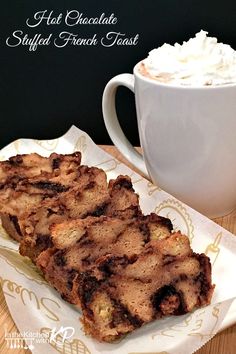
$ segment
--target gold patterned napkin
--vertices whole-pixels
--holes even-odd
[[[236,286],[234,268],[236,261],[236,237],[210,220],[203,216],[152,184],[99,148],[86,133],[73,126],[65,135],[57,139],[45,141],[29,139],[20,139],[10,144],[0,151],[0,159],[4,160],[13,155],[34,152],[47,156],[52,152],[65,153],[71,153],[78,150],[82,152],[82,164],[97,166],[106,170],[109,179],[114,178],[120,174],[126,174],[131,177],[136,191],[140,196],[140,204],[144,213],[154,212],[170,218],[176,230],[180,230],[190,238],[193,250],[200,253],[204,252],[210,257],[213,268],[213,281],[216,285],[211,306],[205,307],[187,315],[159,320],[149,324],[129,335],[119,342],[112,344],[100,343],[84,335],[80,321],[80,313],[76,308],[62,300],[57,292],[48,285],[34,265],[26,258],[20,256],[18,252],[18,244],[9,237],[1,226],[0,231],[0,280],[9,310],[18,328],[20,333],[13,333],[5,326],[5,339],[10,352],[10,348],[30,348],[34,354],[39,353],[93,354],[102,353],[125,354],[183,354],[192,353],[214,336],[220,330],[236,322]]]

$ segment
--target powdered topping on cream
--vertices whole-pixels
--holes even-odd
[[[196,37],[190,39],[182,44],[175,43],[173,46],[169,44],[165,44],[158,48],[151,51],[146,59],[143,60],[143,64],[145,68],[145,72],[152,77],[164,82],[172,84],[177,84],[193,86],[216,85],[222,85],[236,83],[236,52],[228,45],[222,43],[218,43],[217,38],[213,37],[207,37],[208,32],[202,30],[194,36]]]

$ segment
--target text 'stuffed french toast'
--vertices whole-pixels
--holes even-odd
[[[76,152],[72,154],[64,155],[53,153],[48,157],[43,157],[35,153],[22,155],[12,156],[9,160],[0,162],[0,214],[3,226],[11,237],[19,241],[22,239],[22,233],[19,224],[19,219],[24,217],[26,213],[39,206],[46,199],[51,198],[68,190],[76,183],[78,176],[78,170],[81,160],[81,152]]]
[[[102,341],[112,341],[152,320],[165,316],[184,314],[191,311],[195,308],[209,304],[214,288],[211,283],[211,266],[208,258],[203,254],[196,254],[191,250],[188,238],[179,232],[173,234],[171,220],[153,214],[124,220],[102,216],[98,218],[89,217],[83,220],[75,220],[51,226],[51,233],[52,247],[41,253],[37,259],[37,264],[43,272],[45,277],[61,294],[64,299],[82,308],[83,312],[83,321],[85,332]]]
[[[55,198],[43,202],[39,208],[35,209],[19,222],[21,230],[24,230],[24,236],[21,241],[20,246],[20,253],[32,259],[34,263],[39,253],[51,246],[51,236],[49,231],[50,225],[61,222],[65,220],[80,218],[84,218],[89,215],[96,216],[104,215],[111,216],[115,216],[124,219],[134,217],[141,214],[138,195],[134,191],[130,178],[127,176],[118,176],[115,180],[111,180],[107,187],[107,184],[105,172],[96,168],[88,168],[81,166],[82,171],[81,176],[83,183],[78,180],[77,186],[67,192],[61,194]]]

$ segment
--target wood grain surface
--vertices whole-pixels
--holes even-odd
[[[210,341],[206,344],[199,350],[195,353],[200,354],[236,354],[236,324],[229,328],[219,333]],[[11,349],[7,348],[7,344],[5,340],[4,333],[4,324],[9,332],[17,331],[17,327],[16,327],[7,307],[4,296],[1,289],[0,291],[0,354],[27,354],[31,352],[29,350],[19,349]],[[229,215],[215,219],[214,221],[229,231],[236,235],[236,210]],[[104,150],[112,155],[124,163],[131,167],[132,167],[124,157],[119,153],[115,147],[111,146],[101,146]],[[231,265],[235,267],[236,265]]]

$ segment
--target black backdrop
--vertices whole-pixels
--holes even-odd
[[[110,143],[103,121],[101,109],[101,99],[103,90],[107,81],[116,74],[124,72],[132,72],[133,65],[147,55],[149,50],[166,42],[170,43],[181,42],[191,37],[201,29],[207,30],[211,36],[217,36],[219,40],[230,44],[236,49],[236,1],[168,0],[129,0],[125,1],[107,0],[85,0],[69,1],[57,0],[53,1],[11,0],[1,1],[0,44],[0,58],[1,62],[0,73],[0,147],[19,137],[29,137],[50,139],[61,135],[73,124],[84,130],[99,144],[105,144]],[[69,31],[81,37],[91,37],[95,32],[99,40],[110,31],[122,32],[129,38],[139,33],[138,44],[129,46],[119,46],[103,47],[100,42],[97,46],[76,46],[68,45],[62,48],[57,48],[53,45],[38,47],[37,51],[29,51],[29,47],[25,45],[10,47],[6,45],[6,40],[16,30],[21,30],[30,37],[40,33],[42,37],[47,37],[51,32],[53,37],[58,36],[61,31]],[[112,12],[117,18],[117,23],[113,25],[79,25],[71,27],[66,26],[64,22],[58,25],[48,25],[44,22],[33,29],[26,25],[26,18],[33,19],[34,13],[47,9],[47,14],[53,10],[53,16],[61,14],[65,15],[67,10],[76,10],[83,13],[83,17],[94,17],[99,16],[104,12],[108,17]],[[126,89],[119,89],[117,100],[118,111],[121,123],[132,143],[139,144],[133,95]]]

